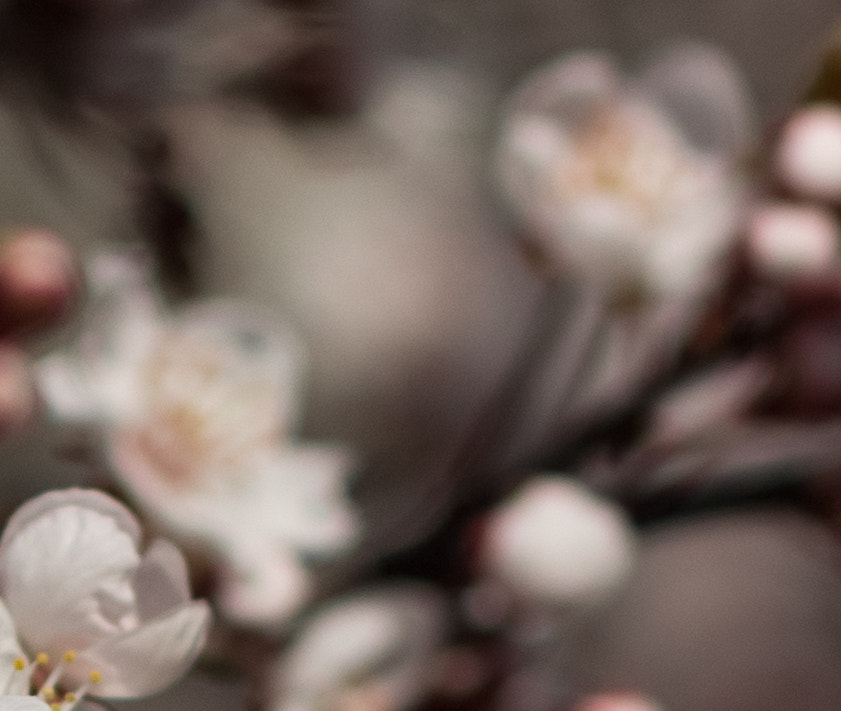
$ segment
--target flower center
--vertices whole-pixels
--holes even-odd
[[[75,707],[90,690],[102,681],[102,673],[98,670],[90,670],[84,682],[74,689],[69,689],[61,684],[61,679],[76,660],[76,654],[72,649],[63,653],[57,664],[51,664],[50,656],[44,652],[37,653],[33,661],[29,662],[23,657],[16,658],[13,662],[13,666],[16,673],[24,673],[29,675],[31,693],[40,698],[50,706],[53,711],[72,711]]]
[[[224,350],[216,351],[207,344],[186,343],[163,341],[146,365],[144,380],[146,403],[139,420],[132,426],[135,445],[161,478],[178,489],[217,485],[237,476],[249,456],[273,440],[280,430],[282,421],[272,384],[244,364],[238,363]]]
[[[573,196],[594,195],[610,196],[633,206],[648,224],[655,223],[662,212],[672,209],[682,201],[684,191],[694,184],[703,161],[676,130],[652,111],[648,111],[639,106],[625,107],[605,105],[587,128],[574,139],[572,159],[559,166],[555,178],[555,190],[561,195]]]

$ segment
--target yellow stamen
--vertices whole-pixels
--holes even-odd
[[[64,701],[70,703],[75,702],[76,698],[76,696],[74,692],[67,692],[64,696]]]
[[[63,660],[66,662],[70,663],[74,661],[76,656],[76,655],[75,651],[71,650],[67,650],[63,655]]]
[[[91,670],[89,677],[91,682],[95,684],[101,683],[102,678],[102,673],[98,670]]]
[[[13,666],[15,670],[20,671],[24,670],[26,666],[26,660],[22,657],[17,657],[13,662]]]
[[[40,666],[46,666],[49,662],[49,655],[43,652],[37,654],[36,659],[36,664]]]
[[[44,687],[40,690],[40,694],[45,700],[50,701],[56,697],[56,693],[54,687]]]
[[[54,703],[50,705],[50,707],[51,711],[62,711],[62,704],[60,703]]]

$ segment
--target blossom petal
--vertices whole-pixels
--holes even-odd
[[[5,605],[0,601],[0,698],[6,694],[27,694],[30,686],[30,674],[27,670],[15,670],[14,663],[16,659],[24,657],[17,638],[13,621]]]
[[[83,489],[47,493],[23,505],[12,517],[0,541],[0,591],[16,624],[21,640],[31,649],[61,654],[68,649],[79,649],[134,622],[134,593],[131,586],[132,576],[139,563],[137,524],[126,509],[102,493]]]
[[[141,536],[140,526],[132,513],[125,507],[109,496],[97,490],[73,488],[47,492],[28,501],[18,508],[9,519],[0,538],[0,555],[9,541],[33,521],[59,508],[74,506],[90,510],[112,518],[120,530],[131,538],[135,545],[139,544]]]
[[[217,553],[220,557],[218,601],[226,616],[239,623],[264,628],[281,625],[301,609],[310,594],[311,583],[309,574],[293,552],[288,548],[270,544],[265,540],[251,540],[234,539],[227,541],[220,541]]]
[[[160,327],[161,309],[150,285],[148,271],[138,259],[118,254],[101,254],[94,259],[88,271],[91,299],[79,337],[72,347],[44,358],[37,364],[36,373],[42,395],[55,416],[69,421],[108,420],[118,419],[132,413],[139,403],[140,396],[136,374],[139,363],[146,357]]]
[[[336,601],[319,611],[306,623],[300,636],[293,644],[277,670],[278,697],[274,706],[277,711],[301,708],[331,707],[357,688],[374,690],[388,701],[388,708],[405,708],[415,704],[430,686],[433,655],[444,639],[448,614],[445,600],[433,589],[425,585],[407,582],[362,592]]]
[[[41,699],[35,696],[19,695],[10,695],[6,696],[0,696],[0,711],[50,711],[50,707]]]
[[[621,77],[610,55],[606,52],[584,51],[564,56],[527,76],[521,87],[515,94],[510,108],[510,112],[544,113],[577,126],[588,119],[593,106],[618,91]]]
[[[639,76],[639,87],[664,107],[681,125],[683,131],[697,147],[712,152],[722,152],[734,155],[746,149],[753,134],[754,123],[746,84],[741,74],[725,55],[714,48],[700,43],[686,42],[669,47],[654,58]]]
[[[271,538],[280,540],[304,552],[320,555],[330,555],[347,549],[355,543],[359,535],[359,523],[345,495],[345,480],[351,465],[351,456],[344,448],[324,445],[320,446],[292,446],[276,450],[268,472],[263,475],[268,495],[260,499],[259,492],[255,492],[254,504],[261,500],[262,506],[254,506],[255,514],[262,508],[267,532]]]
[[[140,620],[148,620],[160,616],[190,600],[189,578],[185,559],[178,548],[166,540],[157,539],[147,549],[135,574],[134,583]]]
[[[88,672],[95,669],[101,673],[101,682],[90,688],[90,694],[112,698],[128,698],[144,696],[163,690],[186,672],[198,656],[204,644],[211,619],[209,606],[203,601],[196,601],[176,609],[169,614],[146,623],[130,631],[109,637],[78,655],[74,668]]]

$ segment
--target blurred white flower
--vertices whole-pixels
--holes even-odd
[[[588,697],[575,706],[574,711],[663,711],[662,707],[643,695],[631,692],[616,692],[599,694]]]
[[[838,265],[841,229],[834,215],[826,208],[818,204],[773,202],[755,207],[748,222],[746,244],[751,265],[764,275],[778,278],[805,277],[827,273]]]
[[[504,583],[523,599],[585,606],[602,602],[619,588],[633,567],[635,540],[630,524],[620,509],[589,491],[581,484],[566,478],[545,475],[534,477],[489,515],[483,547],[483,559],[489,574]]]
[[[798,111],[788,120],[779,137],[774,158],[776,174],[782,182],[801,197],[836,202],[841,200],[841,107],[833,104],[814,104]]]
[[[447,613],[444,598],[431,587],[415,583],[400,583],[362,592],[333,602],[314,614],[279,663],[276,672],[273,711],[314,711],[325,709],[336,711],[396,711],[415,705],[428,691],[435,675],[437,654],[445,636]]]
[[[151,520],[183,543],[218,563],[218,600],[224,613],[237,622],[260,625],[280,624],[306,601],[310,576],[300,555],[328,557],[343,551],[354,543],[359,526],[344,497],[344,484],[351,467],[349,453],[337,446],[300,444],[291,439],[298,405],[303,353],[299,341],[265,314],[241,302],[217,300],[194,305],[169,318],[162,313],[142,271],[129,261],[112,258],[96,262],[91,273],[94,293],[89,320],[73,350],[48,357],[41,363],[40,377],[44,394],[58,416],[98,421],[106,424],[108,453],[116,475]]]
[[[550,259],[614,290],[642,287],[647,292],[691,294],[707,287],[715,263],[731,243],[744,192],[735,167],[750,138],[749,106],[740,75],[718,51],[699,45],[685,45],[667,51],[652,61],[635,80],[622,77],[607,54],[589,51],[565,56],[527,78],[512,99],[502,124],[496,167],[499,180],[511,204]]]
[[[477,414],[510,365],[540,304],[541,286],[488,210],[479,179],[488,91],[478,78],[439,63],[397,61],[372,88],[367,105],[356,118],[341,122],[289,123],[252,106],[234,102],[174,107],[167,114],[166,133],[173,138],[173,184],[191,201],[206,247],[195,256],[198,279],[215,291],[245,296],[290,316],[309,348],[307,422],[313,429],[352,444],[367,462],[359,488],[367,514],[365,555],[371,558],[417,541],[451,503],[451,480],[443,479],[441,462],[465,437]]]
[[[153,542],[144,555],[139,554],[140,530],[133,514],[105,494],[92,490],[71,489],[46,493],[24,504],[9,520],[0,540],[0,595],[6,607],[0,606],[0,677],[8,694],[27,694],[31,685],[44,700],[70,708],[86,694],[115,698],[140,697],[160,691],[185,673],[201,652],[210,620],[209,607],[202,601],[190,601],[185,559],[170,543],[160,540]]]
[[[9,696],[0,696],[0,711],[50,711],[50,707],[40,698],[32,696],[11,695]]]

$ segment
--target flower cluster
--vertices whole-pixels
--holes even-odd
[[[337,90],[333,54],[316,52],[267,79],[285,12],[237,0],[140,2],[65,9],[75,28],[46,63],[82,47],[115,61],[87,81],[79,122],[114,129],[133,188],[135,249],[72,251],[50,232],[25,230],[0,246],[0,436],[46,412],[31,438],[49,464],[72,470],[74,488],[41,493],[11,514],[0,537],[0,711],[76,711],[83,703],[147,697],[181,678],[208,646],[213,660],[185,682],[194,690],[223,685],[259,711],[644,711],[747,708],[835,709],[841,696],[841,572],[827,561],[839,559],[841,416],[841,97],[813,97],[757,142],[748,93],[738,70],[716,48],[695,43],[674,44],[627,73],[607,51],[568,52],[526,76],[500,104],[487,150],[488,78],[435,62],[402,63],[358,111],[337,122],[291,122],[243,99],[309,88],[302,105]],[[101,102],[108,91],[132,100],[171,99],[128,127]],[[61,320],[83,282],[85,298],[57,346],[27,336]],[[87,71],[70,66],[40,83],[76,97]],[[21,22],[27,37],[42,21],[24,0],[11,0],[0,22]],[[489,165],[501,206],[488,206],[480,168]],[[241,100],[224,103],[212,94],[223,84]],[[169,289],[205,296],[166,303]],[[314,397],[305,405],[303,384],[311,365]],[[331,22],[318,15],[316,41],[329,35]],[[28,55],[25,37],[11,49],[18,64]],[[814,696],[786,700],[784,685]],[[191,600],[189,578],[209,600]]]
[[[90,267],[92,298],[86,322],[73,349],[48,356],[40,365],[41,388],[56,417],[93,422],[103,434],[107,460],[120,484],[154,523],[188,547],[208,557],[218,565],[219,587],[217,599],[224,614],[244,624],[275,625],[283,622],[303,605],[309,593],[309,575],[302,555],[327,559],[353,546],[360,526],[344,498],[344,481],[350,470],[349,453],[341,446],[298,443],[293,438],[303,354],[299,340],[258,309],[237,301],[223,300],[194,304],[171,316],[164,314],[140,261],[127,256],[100,255]]]

